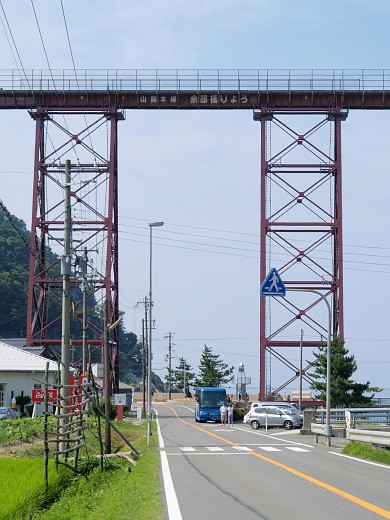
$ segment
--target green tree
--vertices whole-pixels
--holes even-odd
[[[218,387],[222,384],[229,382],[233,376],[234,367],[228,368],[228,365],[221,360],[219,355],[213,353],[212,349],[204,344],[204,347],[199,365],[199,374],[195,381],[195,386],[201,386]]]
[[[169,370],[166,377],[166,381],[169,385],[169,381],[171,380],[171,385],[177,389],[177,390],[184,391],[184,382],[185,380],[186,392],[187,396],[189,386],[192,386],[195,376],[191,366],[184,357],[180,357],[178,366],[174,369]]]
[[[336,337],[331,341],[331,370],[330,399],[332,407],[353,407],[371,405],[374,394],[382,390],[377,387],[371,387],[369,381],[365,383],[358,383],[351,379],[352,374],[357,370],[357,364],[353,355],[348,355],[349,351],[345,348],[343,340]],[[309,375],[316,380],[311,384],[311,388],[317,392],[316,397],[322,400],[326,400],[327,359],[327,348],[326,344],[321,344],[318,348],[318,352],[313,352],[315,359],[312,365],[314,372]],[[369,396],[363,395],[369,392],[373,394]]]
[[[134,384],[137,386],[142,379],[142,344],[137,341],[137,336],[131,332],[127,332],[121,320],[119,335],[120,342],[119,349],[119,375],[121,381],[127,384]]]

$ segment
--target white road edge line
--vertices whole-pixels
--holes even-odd
[[[158,418],[158,414],[155,409],[157,428],[159,443],[160,451],[161,465],[163,477],[164,487],[166,499],[168,512],[168,518],[171,520],[182,520],[182,517],[176,494],[171,476],[166,452],[164,449],[164,443],[159,424]]]
[[[390,469],[390,466],[362,459],[351,456],[350,456],[336,452],[330,451],[329,453],[342,457],[350,459],[355,461],[364,463],[376,466],[383,468]]]

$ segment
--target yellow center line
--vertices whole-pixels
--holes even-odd
[[[368,510],[375,513],[384,518],[390,519],[390,511],[379,507],[358,497],[344,491],[334,486],[328,484],[320,480],[284,464],[254,451],[250,450],[246,452],[258,458],[282,469],[311,483],[327,490]],[[240,445],[206,430],[179,417],[175,409],[169,407],[175,415],[181,422],[194,428],[204,433],[222,441],[232,446],[239,447]]]

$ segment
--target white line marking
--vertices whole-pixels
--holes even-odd
[[[164,449],[164,442],[161,432],[158,420],[158,414],[157,410],[153,409],[153,413],[154,412],[156,416],[156,420],[158,436],[159,445],[160,449]]]
[[[191,452],[196,451],[195,448],[191,447],[180,447],[180,450],[184,452]]]
[[[245,446],[233,446],[233,449],[235,449],[239,451],[254,451],[249,448]]]
[[[372,465],[384,468],[390,470],[390,466],[366,460],[361,459],[336,452],[334,452],[330,451],[329,453],[342,457],[350,459],[355,461]]]
[[[161,466],[163,477],[164,487],[167,504],[168,516],[169,520],[182,520],[182,517],[173,483],[170,471],[166,451],[162,449],[160,452]],[[159,440],[159,446],[164,448],[164,443],[162,438],[161,431],[159,425],[157,411],[156,416],[157,428]]]
[[[294,429],[290,430],[280,431],[276,433],[270,433],[271,436],[279,435],[283,436],[294,435],[292,434],[297,434],[298,429]]]
[[[297,446],[286,446],[285,448],[289,450],[291,450],[297,452],[309,452],[311,451]]]
[[[235,453],[223,452],[192,452],[185,455],[188,456],[197,456],[201,455],[214,456],[219,455],[217,456],[226,455],[251,455],[250,451],[252,451],[253,450],[249,450],[249,452],[244,451],[246,452],[240,451]],[[167,456],[171,457],[172,456],[184,456],[184,454],[175,452],[176,453],[167,453]]]
[[[282,441],[284,443],[290,443],[295,445],[304,446],[310,448],[313,446],[302,443],[288,440],[282,438],[278,439],[275,435],[282,435],[284,434],[280,432],[277,434],[272,434],[272,436],[269,434],[259,432],[252,429],[247,428],[243,427],[236,427],[237,430],[240,430],[251,433],[256,435],[265,437],[269,439],[271,438]]]
[[[276,452],[282,451],[283,450],[270,446],[260,446],[259,449],[266,451],[272,452],[270,451]]]
[[[207,447],[205,448],[212,452],[223,451],[225,451],[224,448],[218,447]]]

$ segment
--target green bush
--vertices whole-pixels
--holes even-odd
[[[234,420],[240,421],[238,420],[243,420],[244,415],[249,411],[249,407],[235,407],[233,410],[233,414]]]
[[[96,401],[92,398],[89,406],[88,413],[91,416],[97,416],[98,414],[98,410],[96,405]],[[110,419],[113,420],[116,418],[117,412],[116,408],[113,402],[111,400],[110,402],[110,412],[111,414]],[[104,414],[105,408],[105,402],[103,398],[100,398],[98,402],[98,403],[99,408],[103,411]]]
[[[20,406],[20,411],[22,416],[26,415],[25,410],[25,406],[30,404],[31,402],[31,397],[26,395],[23,396],[21,395],[15,397],[17,406]]]
[[[33,419],[29,418],[22,418],[15,420],[3,420],[0,424],[0,442],[18,442],[16,441],[28,442],[31,437],[37,437],[43,434],[43,417],[37,417]]]

